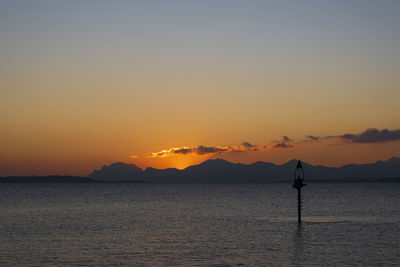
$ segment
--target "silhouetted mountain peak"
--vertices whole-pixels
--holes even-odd
[[[271,167],[276,167],[277,165],[273,163],[269,162],[260,161],[256,161],[256,162],[250,164],[247,166],[262,167],[266,166]]]
[[[95,170],[87,176],[90,178],[106,181],[120,181],[136,179],[142,175],[143,170],[134,164],[130,164],[121,162],[117,162],[109,165],[105,165],[99,170]]]
[[[214,166],[212,167],[219,166],[229,166],[236,165],[236,164],[226,160],[219,158],[215,158],[217,159],[211,159],[207,160],[196,166],[203,166],[201,167],[208,166]]]
[[[180,170],[175,168],[157,169],[152,167],[147,167],[144,171],[145,173],[160,172],[177,172]]]
[[[393,165],[399,164],[400,166],[400,158],[398,157],[393,157],[385,161],[379,160],[375,162],[375,164],[382,165],[387,165],[387,164],[391,165],[395,164]]]
[[[125,163],[121,162],[117,162],[115,163],[111,163],[113,164],[103,166],[102,169],[134,169],[141,170],[141,168],[140,168],[134,164]]]
[[[292,175],[297,165],[298,159],[293,159],[281,165],[276,165],[272,163],[260,161],[250,164],[233,163],[223,159],[218,158],[207,160],[198,165],[189,166],[183,170],[173,169],[157,169],[149,167],[144,171],[135,165],[119,162],[105,166],[100,170],[93,171],[88,177],[98,180],[107,181],[136,181],[141,180],[149,182],[172,183],[206,183],[259,182],[292,181]],[[349,179],[353,181],[367,181],[364,179],[377,179],[381,177],[400,177],[400,158],[394,157],[386,161],[379,161],[375,163],[365,164],[350,164],[338,167],[313,166],[302,161],[303,168],[306,167],[307,179],[314,181],[349,181]]]
[[[296,167],[298,161],[297,159],[293,159],[291,160],[290,160],[287,162],[281,165],[282,166],[292,166]]]
[[[392,163],[400,163],[400,158],[398,157],[393,157],[389,159],[385,162]]]

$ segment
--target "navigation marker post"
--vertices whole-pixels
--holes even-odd
[[[302,165],[300,160],[298,160],[296,169],[294,175],[295,175],[294,179],[293,188],[297,189],[298,191],[298,223],[301,224],[301,219],[302,203],[301,187],[308,185],[303,183],[305,175]]]

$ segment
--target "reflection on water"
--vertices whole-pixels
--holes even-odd
[[[86,266],[99,265],[173,266],[263,266],[272,264],[279,265],[383,265],[398,264],[400,260],[397,246],[400,235],[400,206],[398,199],[400,184],[332,184],[310,185],[304,195],[304,213],[302,226],[297,225],[297,204],[296,193],[289,184],[257,185],[176,185],[128,184],[87,184],[83,185],[69,184],[60,185],[41,184],[1,184],[0,189],[0,266],[23,265],[82,265]]]
[[[292,241],[294,248],[294,252],[292,258],[292,264],[295,265],[301,264],[303,262],[303,258],[305,254],[304,252],[303,241],[303,230],[304,226],[300,225],[297,225],[294,232]]]
[[[380,220],[380,218],[376,217],[368,217],[360,218],[362,217],[340,216],[302,216],[302,221],[303,225],[309,223],[344,223],[357,222],[361,223],[362,222],[366,223],[369,222],[375,222]],[[273,221],[278,222],[297,222],[297,217],[289,217],[285,218],[274,218]],[[394,218],[387,218],[387,222],[393,222],[397,220]]]

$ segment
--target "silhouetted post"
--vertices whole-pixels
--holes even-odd
[[[301,212],[302,204],[301,193],[301,189],[298,189],[298,223],[301,223]]]
[[[301,211],[302,207],[301,188],[304,186],[306,186],[306,184],[303,184],[305,173],[304,175],[304,171],[302,167],[301,161],[299,160],[296,167],[294,180],[293,187],[294,188],[298,190],[298,222],[300,225],[301,221]]]

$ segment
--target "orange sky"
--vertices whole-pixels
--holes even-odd
[[[330,2],[310,1],[306,3],[244,2],[160,2],[154,1],[87,4],[81,1],[67,1],[56,4],[44,1],[5,1],[0,10],[0,33],[2,37],[0,71],[0,175],[63,174],[86,175],[105,164],[119,161],[160,168],[174,167],[181,168],[218,156],[235,162],[249,163],[260,160],[281,163],[296,157],[310,163],[334,166],[350,163],[365,163],[400,155],[400,142],[397,136],[400,125],[399,109],[400,97],[400,5],[396,2],[363,2],[334,1]],[[206,154],[176,154],[161,158],[149,158],[148,154],[173,148],[224,147],[239,147],[244,142],[269,147],[260,151],[222,151]],[[379,129],[372,139],[361,141],[339,138],[345,134],[364,135],[369,128]],[[289,137],[292,147],[273,149],[284,136]],[[312,142],[304,142],[307,136],[332,137]]]

